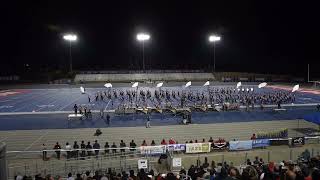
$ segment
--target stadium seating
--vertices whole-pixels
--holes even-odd
[[[113,82],[128,82],[137,81],[141,82],[148,81],[202,81],[213,80],[215,79],[213,74],[211,73],[158,73],[147,73],[143,74],[141,73],[137,73],[135,74],[77,74],[75,77],[74,81],[77,82],[97,82],[101,81],[106,82],[106,81]]]

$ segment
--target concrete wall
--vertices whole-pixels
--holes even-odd
[[[140,81],[138,82],[147,81],[202,81],[213,80],[215,79],[213,74],[211,73],[138,73],[136,74],[77,74],[75,78],[75,82],[81,82],[79,81],[88,82],[96,82],[101,81],[108,82],[106,81],[113,82],[127,82]]]

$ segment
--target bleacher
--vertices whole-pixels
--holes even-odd
[[[75,77],[74,81],[77,82],[128,82],[139,81],[137,82],[156,81],[202,81],[213,80],[215,79],[213,74],[211,73],[138,73],[130,74],[124,73],[126,74],[77,74]]]

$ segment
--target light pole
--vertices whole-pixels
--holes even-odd
[[[72,73],[72,53],[71,46],[72,42],[76,41],[77,39],[77,35],[73,34],[65,34],[63,37],[64,40],[69,41],[69,63],[70,73]]]
[[[138,33],[136,37],[138,41],[142,42],[142,54],[143,68],[143,72],[145,72],[145,68],[144,53],[144,42],[149,40],[150,39],[150,35],[146,33]]]
[[[210,43],[213,43],[213,72],[215,72],[215,42],[222,40],[221,39],[221,37],[216,35],[210,35],[208,40],[209,40]]]

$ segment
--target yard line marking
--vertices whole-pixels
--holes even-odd
[[[59,111],[63,111],[62,110],[70,105],[75,104],[73,103],[77,101],[81,98],[81,94],[79,97],[80,98],[78,98],[70,103],[66,105],[59,109]]]
[[[104,110],[105,112],[107,108],[111,100],[112,99],[110,99],[107,104]]]
[[[38,142],[45,136],[49,134],[49,131],[47,131],[37,139],[31,143],[28,147],[23,150],[22,152],[24,152],[30,149],[34,144]],[[21,154],[18,154],[14,157],[16,158]],[[42,130],[41,133],[43,132]]]

